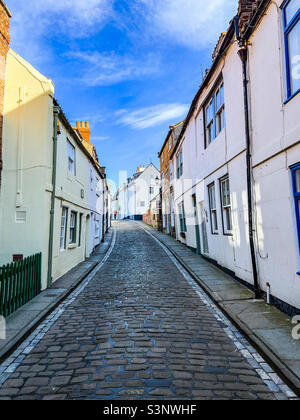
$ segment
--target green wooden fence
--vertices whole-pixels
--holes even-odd
[[[31,300],[41,292],[41,264],[42,254],[40,253],[1,267],[0,268],[0,315],[6,317],[11,314]]]

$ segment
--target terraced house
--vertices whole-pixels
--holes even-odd
[[[221,34],[213,54],[213,61],[193,101],[177,142],[171,156],[171,165],[175,168],[174,193],[177,239],[218,265],[256,291],[256,297],[269,293],[274,303],[290,314],[299,313],[300,303],[300,124],[299,116],[300,102],[300,0],[239,0],[238,16],[233,18],[227,31]]]
[[[162,228],[165,233],[175,236],[175,227],[174,206],[173,183],[174,173],[177,169],[173,167],[173,162],[169,159],[172,153],[177,141],[182,128],[183,122],[177,124],[169,127],[169,131],[161,150],[159,153],[160,162],[161,178],[161,189],[162,211]]]
[[[37,254],[42,254],[41,273],[42,289],[44,289],[89,256],[96,246],[100,244],[109,225],[109,192],[104,169],[99,164],[96,152],[91,143],[83,138],[83,129],[74,130],[54,96],[54,84],[13,51],[9,50],[7,59],[3,133],[3,168],[2,187],[0,193],[0,266]]]

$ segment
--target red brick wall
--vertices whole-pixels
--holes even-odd
[[[5,73],[6,63],[6,59],[9,47],[10,38],[9,37],[9,23],[10,15],[8,11],[2,1],[0,0],[0,186],[1,184],[2,162],[2,138],[3,116],[4,94]]]

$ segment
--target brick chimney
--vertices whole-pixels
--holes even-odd
[[[76,129],[80,132],[82,137],[89,143],[90,143],[90,133],[89,122],[81,122],[77,121],[76,124]]]
[[[1,185],[1,176],[3,163],[2,160],[2,137],[3,121],[4,99],[5,76],[6,68],[6,63],[7,55],[9,48],[10,39],[9,32],[9,21],[11,17],[11,14],[4,2],[0,0],[0,187]]]

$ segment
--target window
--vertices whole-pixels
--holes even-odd
[[[170,162],[169,170],[170,174],[170,181],[173,181],[173,164],[174,163]]]
[[[186,232],[187,230],[186,224],[185,211],[184,206],[184,202],[182,202],[179,206],[179,214],[180,228],[181,232]]]
[[[150,195],[153,195],[154,193],[154,187],[150,187],[150,190],[149,188]]]
[[[205,123],[206,143],[206,147],[212,142],[225,127],[225,113],[224,90],[224,84],[223,82],[219,84],[210,97],[205,108]]]
[[[81,247],[82,243],[82,224],[83,214],[80,214],[79,223],[79,247]]]
[[[179,179],[183,174],[183,156],[182,149],[181,149],[177,156],[177,179]]]
[[[229,178],[227,177],[220,180],[221,197],[222,213],[223,227],[223,231],[225,235],[230,235],[232,232],[232,223],[231,204],[230,189]]]
[[[161,176],[162,189],[162,193],[166,192],[165,191],[165,176],[163,172]]]
[[[287,81],[287,93],[288,99],[300,90],[300,4],[299,0],[286,0],[283,5],[283,12],[284,32],[286,52]]]
[[[215,184],[213,184],[209,186],[208,185],[209,202],[210,210],[211,222],[211,226],[212,234],[218,234],[218,229],[217,212],[216,205],[215,188]]]
[[[68,209],[64,207],[63,206],[62,211],[61,225],[60,240],[60,250],[63,251],[65,250],[66,246],[66,233],[67,223]]]
[[[68,169],[71,174],[75,176],[76,171],[75,170],[75,148],[68,140],[67,144],[68,152]]]
[[[298,234],[299,248],[299,253],[300,251],[300,163],[293,167],[292,169],[293,185],[293,189],[295,204],[296,218]]]
[[[77,221],[77,213],[72,211],[71,213],[70,224],[70,232],[69,243],[72,244],[76,244],[76,239]]]
[[[140,207],[145,207],[145,202],[143,201],[140,202]]]

